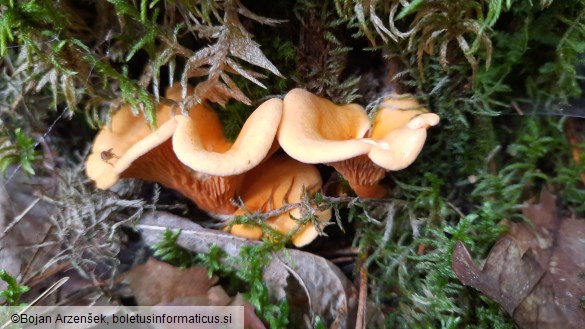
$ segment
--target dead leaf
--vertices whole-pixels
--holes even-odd
[[[279,300],[286,298],[291,295],[304,296],[304,300],[295,300],[294,303],[306,306],[309,318],[319,315],[330,328],[354,328],[357,305],[357,290],[353,285],[335,265],[321,257],[305,252],[293,249],[288,249],[274,255],[272,261],[264,271],[263,276],[264,281],[273,297]],[[164,212],[153,212],[145,215],[136,228],[141,231],[143,237],[147,244],[151,245],[160,241],[163,233],[167,228],[174,229],[183,229],[178,241],[181,246],[191,251],[199,253],[209,253],[210,245],[214,244],[220,247],[230,256],[238,256],[241,247],[258,243],[230,235],[221,231],[206,229],[186,219]]]
[[[145,264],[138,266],[127,272],[123,276],[123,281],[128,282],[133,292],[138,305],[145,306],[150,306],[164,304],[203,305],[226,305],[231,300],[224,291],[225,298],[219,293],[210,289],[217,283],[218,277],[208,277],[207,267],[196,266],[185,269],[178,268],[166,263],[150,258]],[[212,301],[220,302],[217,304],[212,304]]]
[[[585,312],[580,303],[585,294],[585,219],[561,218],[556,207],[556,198],[547,191],[542,191],[539,204],[529,206],[522,212],[532,222],[506,223],[510,228],[509,232],[502,236],[493,247],[482,269],[476,267],[468,251],[462,243],[458,242],[453,254],[453,270],[463,283],[479,290],[499,303],[514,319],[521,328],[585,328]]]
[[[199,266],[182,269],[151,258],[144,264],[136,267],[124,274],[122,280],[129,283],[138,305],[143,306],[160,306],[167,305],[182,306],[186,305],[193,306],[244,306],[244,322],[245,328],[258,329],[265,329],[264,325],[255,313],[253,307],[238,294],[233,298],[229,296],[221,286],[215,285],[218,281],[217,277],[209,277],[207,268]]]

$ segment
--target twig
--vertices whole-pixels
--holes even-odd
[[[451,201],[447,202],[447,205],[451,207],[461,218],[464,218],[465,216],[465,214],[457,207],[452,203],[450,202]]]
[[[342,257],[341,257],[329,259],[328,260],[337,265],[342,264],[355,262],[355,256],[344,256]]]
[[[350,256],[354,257],[358,255],[359,251],[359,249],[355,247],[350,247],[346,248],[338,249],[331,251],[326,250],[322,252],[316,252],[315,254],[325,258],[332,258],[344,256]]]
[[[345,203],[350,204],[354,204],[360,201],[370,204],[386,204],[390,203],[402,205],[407,205],[407,202],[403,200],[391,198],[377,199],[373,198],[347,197],[334,197],[324,196],[323,199],[324,203],[341,204]]]
[[[367,289],[367,269],[363,261],[360,267],[360,283],[358,301],[358,306],[356,324],[356,329],[366,329],[366,311]]]
[[[27,278],[27,277],[31,270],[33,265],[36,260],[38,255],[39,255],[40,251],[44,249],[40,246],[37,245],[34,253],[32,258],[31,259],[28,263],[25,269],[22,273],[22,279]],[[40,244],[41,245],[47,242],[48,239],[52,233],[55,227],[51,226],[48,230]]]
[[[2,240],[11,229],[23,218],[41,199],[42,198],[37,198],[23,211],[11,221],[0,235],[0,240]]]
[[[516,111],[519,115],[523,116],[525,115],[524,113],[517,102],[512,100],[511,105]]]
[[[336,204],[355,204],[361,201],[362,202],[370,204],[376,204],[385,205],[389,203],[394,204],[405,205],[408,203],[403,200],[395,199],[372,199],[356,197],[335,197],[323,196],[323,200],[320,205],[317,206],[313,200],[309,201],[311,206],[319,208],[327,208],[331,205]],[[265,212],[260,213],[256,213],[253,215],[259,215],[263,218],[275,217],[286,213],[294,209],[301,208],[306,205],[301,200],[301,202],[285,204],[285,205],[279,208]],[[239,208],[243,208],[243,203],[239,202],[233,202],[234,205]]]
[[[42,282],[48,278],[58,273],[70,268],[71,266],[70,262],[66,261],[55,266],[51,267],[45,271],[35,275],[28,279],[23,282],[23,284],[28,286],[31,287],[35,286],[41,282]]]

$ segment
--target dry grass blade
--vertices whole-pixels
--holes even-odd
[[[119,224],[131,222],[138,219],[146,208],[154,207],[141,199],[125,199],[125,196],[135,193],[138,186],[131,184],[122,186],[118,193],[97,191],[92,187],[83,174],[84,167],[82,163],[61,169],[56,175],[58,180],[56,194],[41,196],[45,201],[53,206],[55,210],[50,217],[50,221],[53,225],[52,234],[44,246],[60,246],[59,252],[44,265],[43,270],[47,270],[56,264],[67,262],[81,275],[85,278],[91,278],[97,281],[102,281],[115,275],[119,261],[116,257],[119,251],[122,237]]]
[[[358,308],[357,313],[357,319],[355,329],[366,329],[367,321],[366,311],[367,295],[368,279],[368,275],[366,266],[362,263],[360,267],[359,276],[360,280]]]
[[[18,222],[27,215],[34,206],[40,201],[41,201],[41,198],[37,198],[31,202],[27,207],[25,210],[24,210],[10,222],[0,234],[0,240],[2,240]]]

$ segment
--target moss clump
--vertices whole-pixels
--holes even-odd
[[[583,137],[572,118],[544,117],[539,114],[561,114],[559,109],[581,94],[581,61],[585,48],[585,4],[581,1],[444,0],[386,1],[345,0],[288,2],[200,1],[119,0],[99,1],[34,1],[0,0],[0,114],[2,119],[0,165],[17,162],[30,173],[38,171],[34,161],[41,141],[60,151],[71,138],[57,128],[69,116],[81,117],[91,126],[101,125],[122,104],[128,104],[154,124],[156,103],[171,103],[159,95],[173,81],[193,84],[197,93],[176,106],[184,107],[205,98],[220,112],[228,136],[235,137],[250,111],[266,97],[281,94],[298,85],[339,102],[358,101],[372,109],[376,99],[392,90],[412,93],[442,118],[441,125],[430,130],[427,143],[418,161],[406,170],[388,175],[394,194],[392,200],[345,200],[323,196],[309,202],[336,209],[338,223],[355,230],[354,242],[370,275],[369,297],[388,318],[372,317],[371,327],[422,328],[432,327],[507,328],[514,326],[492,301],[459,284],[450,268],[450,257],[455,241],[463,240],[475,255],[484,256],[503,229],[497,223],[504,218],[520,219],[518,207],[545,186],[559,194],[567,209],[577,214],[583,214]],[[268,259],[272,249],[249,250],[234,262],[251,263],[248,274],[242,274],[247,284],[260,280],[257,269]],[[286,322],[269,303],[267,293],[258,289],[249,296],[265,319],[278,327]],[[219,252],[199,261],[217,271]],[[190,254],[168,258],[184,265],[196,262]],[[73,154],[60,154],[68,160]]]

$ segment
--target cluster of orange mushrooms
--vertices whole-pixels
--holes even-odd
[[[268,212],[287,204],[300,202],[304,193],[313,194],[322,188],[322,180],[319,172],[313,164],[323,163],[332,166],[346,179],[357,195],[364,197],[384,197],[388,190],[378,183],[389,170],[400,170],[411,164],[421,151],[429,128],[439,123],[439,116],[424,109],[409,95],[393,95],[382,103],[371,120],[361,106],[354,104],[340,106],[302,89],[293,89],[282,99],[275,98],[265,101],[248,118],[233,144],[223,134],[222,124],[214,110],[204,103],[190,108],[187,115],[175,112],[175,107],[160,105],[157,111],[157,126],[153,131],[142,116],[135,116],[129,107],[124,107],[114,115],[110,125],[102,129],[95,138],[91,153],[86,164],[86,172],[99,189],[109,189],[121,178],[137,178],[158,183],[177,191],[194,202],[200,209],[215,215],[222,215],[233,218],[244,213],[231,201],[239,198],[248,212]],[[288,212],[268,219],[268,225],[286,235],[297,227],[301,209],[296,208]],[[310,223],[298,229],[292,239],[294,246],[308,245],[318,234],[318,230]],[[231,234],[259,240],[263,234],[260,228],[240,224],[231,226]],[[177,85],[167,89],[167,98],[180,101],[182,89]],[[331,219],[331,209],[314,213],[323,225]],[[281,147],[286,154],[275,154]]]

